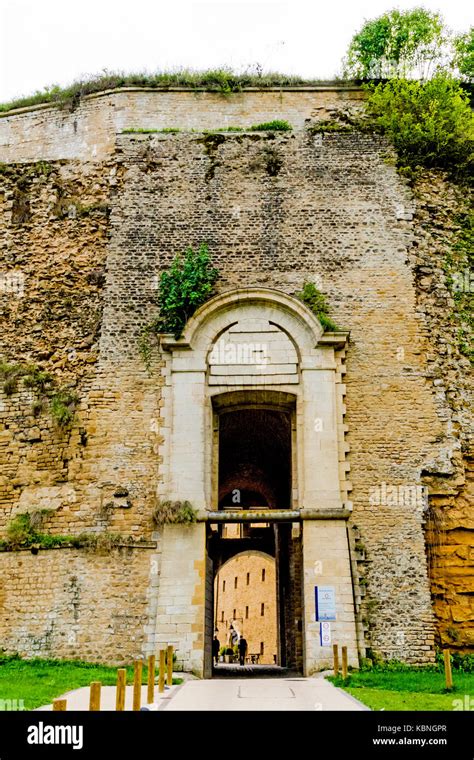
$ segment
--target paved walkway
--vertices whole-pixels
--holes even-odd
[[[324,711],[333,710],[342,711],[367,710],[368,708],[324,679],[321,674],[313,678],[292,677],[286,678],[251,678],[230,678],[206,680],[192,680],[178,687],[170,700],[161,708],[165,711],[191,711],[195,710],[214,711]]]
[[[311,678],[296,676],[265,678],[256,676],[255,669],[251,677],[229,677],[201,680],[190,677],[182,684],[167,688],[162,696],[155,689],[155,702],[149,709],[163,711],[326,711],[330,710],[343,711],[365,710],[369,709],[343,691],[335,687],[320,674]],[[67,710],[87,711],[89,707],[89,687],[82,687],[57,697],[67,699]],[[103,686],[101,692],[101,711],[115,711],[115,686]],[[133,687],[127,685],[125,709],[132,710]],[[147,687],[143,685],[141,705],[146,708]],[[53,705],[46,705],[37,709],[43,711],[51,710]]]

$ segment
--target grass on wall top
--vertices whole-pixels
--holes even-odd
[[[282,86],[308,86],[326,84],[323,80],[311,79],[276,72],[260,73],[237,73],[227,68],[199,71],[185,69],[169,72],[141,73],[106,72],[78,80],[66,87],[55,85],[36,92],[29,96],[19,97],[0,105],[0,112],[8,112],[12,109],[50,103],[62,106],[75,104],[85,95],[122,87],[138,86],[158,88],[183,87],[193,89],[199,89],[226,94],[239,91],[247,87],[268,88]]]

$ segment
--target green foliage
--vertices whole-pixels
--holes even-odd
[[[159,502],[153,512],[152,519],[157,526],[162,526],[166,524],[191,524],[196,522],[197,518],[197,513],[189,501],[173,501],[165,500]]]
[[[2,386],[4,393],[8,396],[10,396],[18,390],[18,383],[20,379],[25,372],[25,366],[19,363],[13,364],[4,361],[0,361],[0,379],[2,382]]]
[[[34,365],[24,364],[19,363],[11,364],[2,360],[0,363],[0,379],[4,381],[4,391],[9,395],[18,390],[18,384],[21,379],[24,387],[43,392],[52,385],[53,380],[50,374],[42,371]],[[5,383],[9,383],[9,389],[5,389]]]
[[[93,681],[99,681],[104,686],[115,686],[117,677],[117,665],[111,666],[102,664],[90,663],[77,660],[23,659],[16,654],[5,655],[0,653],[0,691],[3,699],[24,700],[24,709],[33,710],[41,706],[51,703],[53,699],[68,691],[87,686]],[[128,662],[120,666],[129,665],[127,672],[127,683],[132,685],[134,676],[133,667]],[[145,663],[142,673],[142,684],[147,684],[148,670]],[[173,684],[181,684],[183,679],[173,677]]]
[[[103,91],[132,86],[166,89],[174,87],[181,87],[193,89],[201,89],[226,95],[251,86],[262,89],[275,87],[323,84],[322,80],[307,80],[297,76],[271,72],[255,74],[250,72],[235,73],[230,68],[202,71],[182,69],[173,72],[139,73],[107,72],[79,80],[67,87],[51,86],[30,96],[19,98],[0,105],[0,112],[6,112],[15,108],[26,107],[44,103],[73,107],[86,95]]]
[[[122,130],[122,134],[153,134],[160,133],[164,134],[173,133],[178,133],[181,131],[180,128],[174,127],[168,127],[163,129],[141,128],[130,128]]]
[[[34,536],[33,530],[31,524],[31,518],[29,513],[19,514],[11,520],[7,527],[7,539],[13,547],[24,545],[33,540]]]
[[[452,670],[464,673],[474,673],[474,654],[470,653],[451,652],[451,662]],[[442,651],[438,650],[436,654],[436,658],[437,668],[440,672],[444,672],[444,656]]]
[[[111,553],[112,549],[122,544],[127,544],[134,543],[133,539],[116,533],[112,533],[105,531],[95,533],[84,532],[78,535],[68,537],[70,545],[76,548],[82,548],[91,553],[99,555],[106,555]]]
[[[474,136],[474,116],[467,97],[457,81],[445,75],[438,75],[426,83],[404,80],[392,80],[370,89],[367,107],[375,127],[387,134],[396,148],[400,165],[415,169],[419,166],[443,168],[458,178],[466,178],[472,175]]]
[[[104,531],[99,533],[84,532],[77,535],[61,535],[42,532],[43,522],[45,518],[52,514],[52,510],[41,510],[28,513],[17,514],[7,525],[7,538],[0,541],[0,551],[13,551],[23,548],[50,549],[64,547],[82,548],[93,553],[101,555],[109,554],[111,550],[119,545],[130,543],[135,543],[134,539],[117,534]]]
[[[169,270],[162,273],[159,282],[158,301],[160,320],[154,326],[162,331],[173,333],[178,340],[186,323],[199,306],[209,299],[213,292],[214,285],[218,276],[218,270],[212,266],[207,246],[203,242],[197,251],[190,247],[186,251],[184,256],[176,256]]]
[[[473,363],[474,363],[474,261],[474,213],[471,209],[469,196],[465,202],[465,209],[453,217],[452,222],[458,226],[451,249],[443,265],[446,275],[446,280],[451,289],[454,302],[454,306],[451,319],[458,323],[457,334],[457,340],[460,351]]]
[[[209,130],[202,130],[202,134],[207,135],[215,135],[223,132],[234,133],[238,133],[248,131],[289,131],[293,129],[292,125],[288,122],[283,120],[275,120],[273,121],[247,127],[235,126],[228,126],[217,129]],[[161,129],[143,128],[129,128],[122,130],[122,134],[174,134],[187,131],[177,127],[169,127]],[[193,133],[200,130],[192,129],[188,131]]]
[[[24,387],[30,388],[42,393],[45,393],[47,389],[53,385],[53,378],[49,373],[41,370],[35,366],[30,366],[26,368],[26,373],[23,378]]]
[[[346,681],[339,677],[328,676],[328,680],[340,687],[374,710],[453,710],[454,706],[453,700],[462,698],[465,694],[472,695],[474,691],[474,679],[471,672],[457,670],[453,672],[454,692],[446,693],[443,668],[435,666],[419,667],[411,666],[401,663],[387,663],[385,667],[375,667],[358,671],[353,670]]]
[[[411,677],[415,677],[422,673],[439,673],[444,674],[444,660],[443,651],[439,650],[436,652],[435,663],[421,666],[413,666],[395,659],[383,660],[379,658],[363,658],[361,661],[361,668],[357,675],[361,674],[365,671],[371,671],[374,675],[374,684],[380,674],[388,674],[392,673],[403,674],[407,674],[406,678]],[[451,659],[452,669],[467,673],[474,673],[474,655],[469,653],[465,654],[457,652],[451,652]],[[369,683],[370,679],[365,676],[363,678]]]
[[[416,8],[406,11],[392,10],[375,19],[367,21],[359,32],[353,37],[348,50],[345,65],[345,75],[365,79],[418,76],[426,77],[431,70],[441,63],[442,50],[447,37],[447,33],[440,15],[421,8]]]
[[[474,81],[474,26],[468,32],[455,36],[453,43],[454,49],[453,66],[457,69],[464,79],[470,81]]]
[[[17,549],[23,547],[29,547],[33,545],[47,549],[70,544],[71,540],[71,536],[63,536],[47,534],[40,532],[44,518],[51,514],[51,510],[42,510],[29,513],[22,513],[18,514],[11,520],[7,526],[7,539],[3,543],[2,550],[4,551]]]
[[[161,130],[156,129],[142,128],[129,128],[122,130],[122,134],[152,134],[157,133]]]
[[[474,673],[474,654],[470,653],[465,654],[458,652],[451,653],[452,665],[453,670],[465,673]]]
[[[0,175],[2,174],[13,177],[17,176],[23,181],[41,177],[48,177],[53,172],[54,168],[52,165],[44,161],[38,161],[38,162],[27,164],[16,164],[0,163]]]
[[[61,388],[51,395],[50,402],[50,409],[53,419],[59,427],[65,427],[69,425],[74,418],[75,410],[79,400],[77,394],[65,388]]]
[[[327,315],[321,313],[317,316],[322,326],[325,331],[338,331],[339,329],[337,326]]]
[[[313,282],[305,282],[301,292],[296,293],[296,297],[306,304],[311,311],[316,315],[324,330],[332,331],[336,331],[339,329],[328,316],[329,309],[327,305],[325,297],[316,287]]]
[[[152,337],[160,331],[160,324],[159,320],[154,320],[154,321],[144,326],[140,333],[138,341],[138,350],[148,371],[151,365],[152,351]]]
[[[73,421],[76,406],[79,400],[77,394],[66,388],[58,388],[51,374],[42,370],[35,365],[18,363],[12,364],[0,360],[0,379],[4,393],[9,397],[18,391],[20,380],[24,387],[33,391],[37,396],[33,403],[32,414],[37,417],[47,405],[53,419],[59,427],[66,427]]]
[[[290,131],[293,129],[292,125],[288,122],[284,120],[273,120],[273,121],[261,123],[261,124],[254,125],[249,128],[249,131]]]
[[[32,404],[32,413],[35,418],[40,416],[45,410],[45,403],[43,399],[35,399]]]

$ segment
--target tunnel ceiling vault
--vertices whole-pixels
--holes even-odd
[[[272,508],[284,509],[290,507],[291,479],[291,416],[287,411],[253,408],[223,413],[219,416],[219,505],[239,507],[268,506]]]

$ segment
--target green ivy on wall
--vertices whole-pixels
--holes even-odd
[[[139,341],[139,350],[148,368],[151,357],[151,337],[160,333],[173,333],[176,339],[180,337],[185,324],[199,306],[209,299],[213,293],[215,283],[218,277],[218,271],[212,264],[207,245],[203,242],[196,251],[190,246],[183,255],[177,255],[174,259],[169,270],[162,272],[160,277],[157,302],[159,309],[159,314],[157,318],[143,328]]]
[[[296,293],[297,298],[307,305],[310,310],[316,315],[324,330],[332,331],[336,331],[339,329],[333,321],[328,317],[329,309],[325,297],[316,287],[313,282],[305,282],[302,291]]]
[[[4,394],[10,396],[19,391],[19,386],[29,389],[35,394],[32,410],[33,416],[38,416],[47,408],[53,420],[59,428],[65,428],[73,422],[77,405],[79,400],[77,394],[67,387],[58,387],[53,377],[33,364],[11,363],[0,361],[0,381]]]

